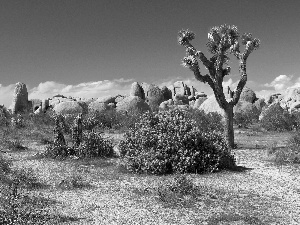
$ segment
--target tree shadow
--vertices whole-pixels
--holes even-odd
[[[244,172],[253,170],[253,168],[250,168],[242,166],[235,166],[227,170],[234,172]]]

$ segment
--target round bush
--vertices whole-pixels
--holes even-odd
[[[275,104],[270,106],[263,112],[263,117],[260,121],[261,126],[265,129],[269,131],[278,131],[291,130],[293,127],[293,121],[292,117],[288,112],[288,111],[283,109],[279,104]]]
[[[195,173],[212,172],[220,169],[227,168],[234,165],[234,159],[229,150],[221,134],[217,132],[201,132],[197,126],[196,121],[189,118],[188,112],[177,109],[167,111],[163,111],[155,113],[146,112],[141,118],[139,122],[124,135],[125,139],[121,141],[119,147],[121,156],[123,156],[127,164],[129,170],[133,172],[156,174],[166,174],[175,172],[184,173]]]

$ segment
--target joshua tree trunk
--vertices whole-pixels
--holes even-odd
[[[225,122],[224,133],[226,140],[227,143],[229,148],[233,149],[234,147],[234,137],[233,120],[233,105],[231,104],[227,104],[227,106],[224,110],[225,114]]]

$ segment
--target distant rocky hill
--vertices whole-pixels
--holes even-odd
[[[208,97],[205,93],[199,92],[192,86],[188,86],[182,81],[177,81],[169,88],[165,86],[161,88],[154,84],[140,83],[136,82],[132,83],[128,95],[100,96],[96,98],[87,99],[81,98],[66,97],[62,95],[57,95],[47,99],[36,99],[28,100],[28,93],[25,83],[16,83],[11,110],[14,114],[26,111],[33,112],[37,114],[44,112],[49,108],[51,108],[58,113],[66,114],[67,113],[86,113],[95,110],[102,111],[114,108],[118,111],[130,111],[134,110],[143,111],[156,108],[161,110],[165,110],[177,107],[180,108],[195,108],[203,110],[206,112],[216,112],[223,114],[222,110],[218,105],[215,99],[214,95]],[[279,103],[282,108],[286,109],[290,112],[300,109],[300,87],[287,89],[285,94],[273,94],[266,99],[258,99],[254,91],[245,86],[241,95],[239,103],[235,106],[234,111],[247,110],[256,107],[259,111],[275,103]],[[227,98],[231,98],[228,94]]]

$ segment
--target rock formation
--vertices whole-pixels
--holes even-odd
[[[140,99],[145,99],[145,94],[143,89],[139,84],[138,82],[133,82],[135,83],[132,83],[130,91],[130,96],[136,96],[142,98]]]
[[[148,89],[146,97],[146,103],[152,108],[158,108],[161,103],[162,102],[164,101],[164,97],[163,93],[159,87],[157,85],[151,84]]]
[[[100,113],[103,112],[108,109],[108,104],[103,102],[95,101],[91,102],[88,106],[88,112],[97,111]]]
[[[65,101],[67,102],[62,102],[55,105],[53,109],[57,114],[71,114],[75,113],[80,114],[78,113],[83,113],[83,109],[78,102],[74,101]]]
[[[126,97],[121,101],[117,103],[116,108],[117,111],[125,111],[129,112],[134,111],[140,111],[138,112],[150,110],[150,108],[148,104],[142,99],[136,96],[129,96],[127,97]]]
[[[172,99],[172,91],[168,88],[165,86],[164,85],[161,89],[162,94],[164,99],[164,101],[166,101],[170,99]]]
[[[24,83],[18,82],[15,87],[14,91],[13,102],[11,108],[13,114],[21,113],[27,111],[29,107],[28,94],[26,85]]]
[[[240,96],[240,101],[244,101],[248,102],[253,103],[257,100],[255,92],[251,89],[245,86],[243,89],[243,90]]]

